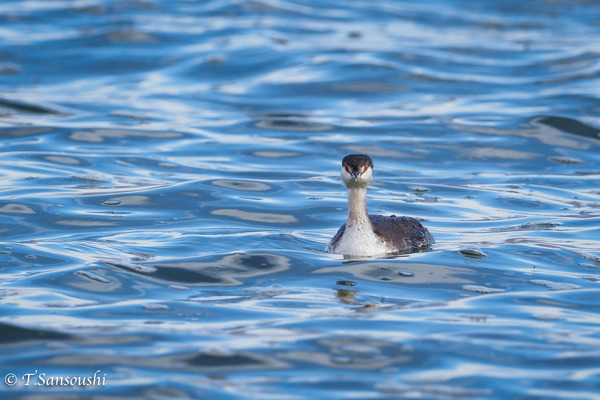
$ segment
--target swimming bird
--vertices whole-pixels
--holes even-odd
[[[328,245],[327,252],[352,256],[366,256],[416,251],[430,247],[435,241],[430,232],[415,218],[404,216],[399,217],[395,216],[369,215],[367,210],[366,195],[368,186],[372,178],[373,163],[371,158],[365,154],[350,154],[343,158],[342,163],[341,177],[347,187],[348,201],[348,217],[346,223],[341,226]]]

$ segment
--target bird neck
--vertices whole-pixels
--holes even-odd
[[[348,219],[347,223],[350,225],[355,223],[361,225],[370,224],[367,208],[366,199],[366,187],[347,186],[348,198]]]

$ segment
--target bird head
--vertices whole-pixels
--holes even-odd
[[[352,154],[345,157],[342,161],[341,177],[347,187],[367,187],[372,178],[372,173],[373,163],[371,158],[365,154]]]

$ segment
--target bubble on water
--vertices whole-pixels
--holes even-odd
[[[530,222],[520,225],[519,228],[521,230],[551,230],[561,225],[563,225],[562,224],[558,222],[546,221],[540,221],[538,222]]]
[[[0,63],[0,74],[6,75],[15,74],[19,73],[21,71],[21,67],[17,64],[10,62],[4,62]]]
[[[493,317],[492,316],[488,314],[479,314],[474,313],[470,314],[465,314],[460,317],[464,317],[469,319],[470,321],[475,322],[487,322],[489,318]]]
[[[574,284],[559,282],[554,282],[546,280],[534,279],[529,282],[535,285],[545,286],[550,289],[553,290],[571,290],[580,288],[580,286]]]
[[[248,294],[266,296],[277,296],[285,294],[288,290],[284,287],[278,284],[277,284],[266,287],[249,287],[244,289],[244,293]]]
[[[410,198],[404,199],[405,202],[410,203],[418,203],[416,202],[425,203],[434,203],[438,201],[440,197],[436,196],[423,194],[420,194],[419,197],[414,198]]]
[[[505,292],[505,290],[504,289],[494,288],[484,286],[472,285],[465,285],[461,288],[466,291],[484,294],[501,293]]]
[[[596,282],[600,281],[600,276],[596,275],[584,275],[580,277],[587,280],[588,280],[592,282]]]
[[[431,190],[426,187],[422,186],[410,186],[408,189],[411,191],[419,193],[429,192]]]
[[[115,206],[121,204],[121,201],[117,200],[106,200],[102,202],[102,205],[111,206]]]
[[[460,254],[467,257],[474,258],[483,258],[487,256],[480,248],[472,246],[466,246],[459,250]]]
[[[168,310],[169,308],[169,307],[163,304],[146,304],[148,305],[144,305],[144,309],[154,311],[161,311]]]
[[[572,157],[552,156],[548,158],[548,160],[559,163],[564,164],[583,164],[583,161],[577,158]]]
[[[91,174],[80,174],[72,176],[76,179],[86,181],[99,183],[102,182],[106,182],[107,180],[103,175],[97,174],[89,173]]]
[[[142,273],[152,273],[156,272],[157,268],[150,266],[145,266],[137,264],[134,264],[130,262],[122,260],[108,260],[99,260],[99,262],[108,265],[117,267],[124,268],[137,272]]]

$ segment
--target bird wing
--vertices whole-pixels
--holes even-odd
[[[330,241],[328,247],[328,251],[331,251],[339,241],[344,233],[345,232],[346,224],[345,222],[339,229],[335,235]]]
[[[433,237],[425,227],[415,218],[403,216],[399,217],[395,216],[369,215],[375,233],[386,243],[392,246],[396,246],[396,251],[400,252],[419,249],[428,247],[435,242]]]

